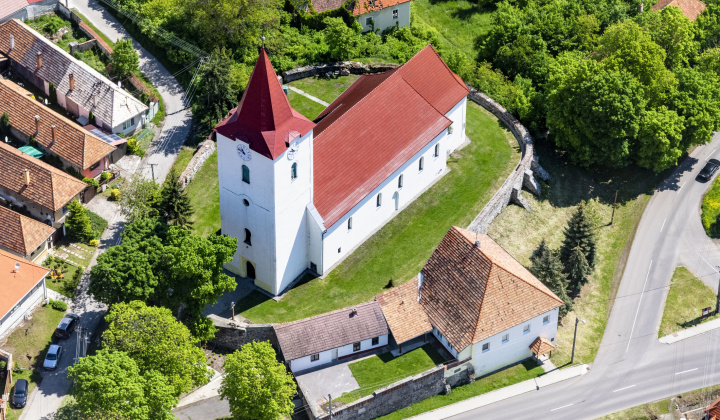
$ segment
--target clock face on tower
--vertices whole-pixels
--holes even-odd
[[[287,157],[289,160],[293,160],[295,159],[295,155],[298,150],[299,146],[297,142],[293,142],[290,146],[287,153]]]
[[[248,146],[244,144],[239,144],[237,147],[238,154],[240,158],[248,162],[251,158],[251,154],[250,150]]]

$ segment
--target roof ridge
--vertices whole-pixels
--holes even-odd
[[[24,256],[29,254],[28,249],[28,245],[27,243],[28,239],[26,235],[25,234],[25,221],[23,217],[19,217],[19,220],[22,237],[23,247],[23,252]],[[18,216],[22,216],[19,214],[18,212]]]
[[[466,89],[467,89],[467,85],[463,84],[460,83],[454,75],[456,75],[449,67],[442,58],[432,45],[431,43],[428,43],[424,49],[422,50],[430,48],[435,54],[442,63],[446,69],[450,73],[453,78],[458,84],[459,85]]]
[[[411,83],[409,83],[407,79],[400,74],[400,76],[404,83],[405,83],[424,101],[444,118],[452,123],[452,120],[451,120],[446,116],[431,103],[419,92],[417,90]]]
[[[371,305],[378,302],[373,299],[373,300],[360,303],[356,305],[342,308],[332,311],[323,313],[309,317],[298,320],[281,323],[275,325],[281,327],[287,326],[294,325],[298,323],[305,322],[311,320],[315,320],[320,319],[345,311],[351,310],[358,307],[362,305]]]

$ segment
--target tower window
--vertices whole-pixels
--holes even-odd
[[[242,165],[242,181],[248,184],[250,184],[250,172],[249,168],[245,165]]]
[[[244,206],[247,206],[245,207],[249,206],[250,203],[249,202],[247,199],[243,199],[243,202]]]
[[[382,203],[382,193],[378,193],[378,194],[376,198],[376,207],[381,207]]]
[[[251,240],[251,232],[247,229],[245,229],[245,238],[244,243],[248,245],[252,245]]]
[[[424,157],[421,157],[419,161],[419,171],[423,171],[424,167]]]
[[[401,174],[398,179],[398,188],[402,188],[403,186],[403,175]]]
[[[297,177],[297,163],[293,163],[291,167],[291,180],[295,180]]]
[[[350,217],[347,222],[348,231],[349,230],[353,229],[352,228],[352,217]]]
[[[433,155],[434,157],[438,157],[440,153],[440,145],[438,144],[436,144],[434,149],[434,153]]]

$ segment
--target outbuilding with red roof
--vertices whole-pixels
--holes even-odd
[[[46,268],[4,251],[0,250],[0,290],[3,290],[0,294],[0,338],[7,334],[30,312],[48,296],[44,277],[50,272]]]

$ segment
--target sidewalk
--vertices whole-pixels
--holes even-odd
[[[484,394],[453,404],[427,412],[410,418],[417,420],[432,420],[448,418],[481,407],[526,393],[569,379],[584,375],[588,370],[588,366],[584,364],[560,370],[557,370],[539,377],[522,382]]]
[[[718,328],[720,328],[720,319],[715,319],[717,320],[710,321],[691,328],[685,329],[659,339],[660,342],[666,344],[671,344],[708,332]]]
[[[303,91],[299,89],[292,86],[288,85],[288,88],[292,91],[304,96],[309,99],[326,107],[330,105],[330,104],[322,100]]]

